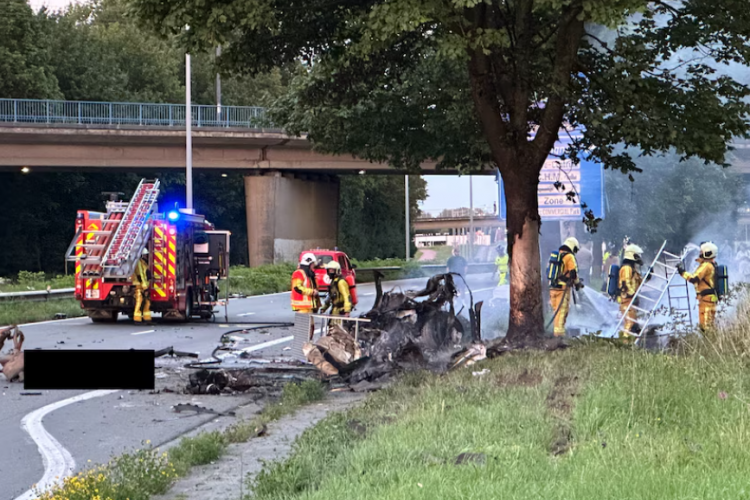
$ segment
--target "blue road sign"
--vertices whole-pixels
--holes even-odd
[[[576,165],[570,160],[560,160],[559,157],[571,143],[573,139],[580,136],[580,130],[569,133],[562,131],[563,139],[558,139],[553,150],[543,166],[540,176],[540,180],[538,192],[539,212],[542,220],[559,221],[582,220],[584,210],[580,203],[585,203],[588,209],[592,210],[595,217],[604,218],[604,181],[602,165],[584,158]],[[501,177],[498,184],[501,205],[500,218],[507,219],[507,211],[505,195]],[[572,190],[579,194],[571,201],[566,194]],[[558,181],[563,185],[558,189],[555,185]]]

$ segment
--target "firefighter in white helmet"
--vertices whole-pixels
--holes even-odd
[[[133,321],[138,322],[145,321],[149,323],[152,319],[150,308],[149,285],[149,275],[148,250],[144,247],[141,257],[137,262],[135,271],[131,279],[132,284],[135,289],[135,304],[133,316]]]
[[[561,266],[556,282],[550,284],[550,302],[552,309],[555,313],[554,320],[554,336],[564,336],[566,331],[565,326],[570,307],[570,297],[572,292],[572,288],[579,289],[584,287],[578,275],[578,268],[575,255],[580,249],[580,245],[577,239],[573,237],[569,237],[563,243],[559,250]]]
[[[330,282],[328,290],[328,297],[323,311],[326,311],[330,306],[332,315],[338,315],[349,316],[352,309],[351,292],[348,284],[342,276],[340,263],[331,260],[325,267]]]
[[[623,254],[623,260],[620,268],[618,280],[618,286],[620,293],[618,299],[621,315],[628,309],[627,316],[624,321],[623,328],[619,333],[620,339],[625,343],[630,343],[637,332],[633,330],[637,320],[637,310],[633,307],[628,308],[633,303],[633,299],[643,280],[640,271],[643,250],[638,246],[634,244],[628,244],[625,248]],[[636,302],[633,306],[638,306]]]
[[[714,325],[718,296],[716,290],[716,267],[715,260],[718,254],[718,247],[712,242],[703,242],[700,246],[700,251],[699,258],[695,260],[700,264],[695,272],[691,274],[686,271],[682,263],[678,264],[678,271],[682,277],[694,285],[697,295],[697,299],[699,307],[699,324],[702,329],[706,330]]]
[[[303,313],[314,313],[318,311],[319,307],[319,294],[315,276],[315,270],[317,263],[317,259],[313,253],[309,252],[302,255],[298,269],[293,273],[291,281],[291,306],[293,311]]]

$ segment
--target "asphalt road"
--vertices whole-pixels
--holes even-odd
[[[247,403],[249,396],[190,396],[175,394],[150,394],[146,391],[119,391],[99,397],[76,402],[50,412],[42,418],[43,428],[69,452],[77,470],[107,462],[110,457],[140,446],[147,440],[156,445],[169,442],[200,425],[213,420],[214,416],[178,416],[169,409],[173,404],[185,402],[194,402],[222,411]],[[171,346],[180,351],[198,352],[202,358],[210,355],[222,334],[241,322],[293,322],[294,316],[289,307],[289,293],[282,293],[230,300],[228,322],[223,322],[223,309],[214,323],[164,324],[138,325],[124,319],[115,324],[93,324],[88,317],[34,324],[22,327],[26,336],[25,349],[160,349]],[[38,447],[20,424],[30,412],[90,391],[41,391],[42,395],[23,395],[23,384],[10,384],[2,380],[0,386],[0,472],[2,498],[16,499],[42,478],[45,468]],[[470,276],[468,280],[476,301],[490,301],[495,290],[495,283],[488,274]],[[291,334],[289,330],[275,328],[246,335],[248,346],[282,338]],[[362,284],[358,286],[359,303],[353,314],[360,314],[370,309],[375,299],[374,284]],[[384,283],[384,291],[399,286],[414,289],[423,287],[425,278]],[[259,350],[266,359],[282,358],[285,354],[285,343]]]

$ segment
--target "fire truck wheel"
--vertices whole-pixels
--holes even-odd
[[[186,321],[190,321],[193,315],[193,293],[192,289],[188,289],[186,300],[186,304],[185,308],[184,319]]]

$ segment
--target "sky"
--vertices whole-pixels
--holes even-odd
[[[490,175],[472,176],[426,176],[428,197],[420,206],[421,210],[425,212],[438,212],[447,208],[454,208],[469,207],[470,197],[470,185],[469,178],[473,177],[473,195],[474,207],[492,211],[494,203],[498,202],[498,187],[494,176]]]
[[[71,0],[30,0],[29,2],[31,6],[35,11],[42,7],[43,5],[47,6],[49,10],[59,10],[71,3]]]

